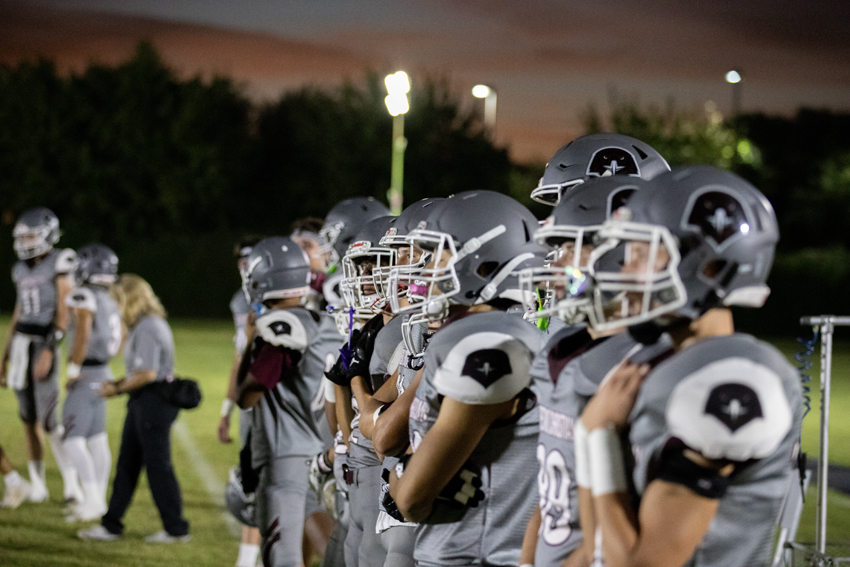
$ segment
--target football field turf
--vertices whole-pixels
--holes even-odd
[[[142,538],[162,528],[143,474],[133,502],[125,518],[125,538],[118,542],[86,542],[78,540],[75,534],[81,525],[65,523],[61,508],[62,486],[58,470],[51,455],[45,458],[51,501],[44,504],[25,504],[13,511],[0,509],[0,566],[151,566],[179,565],[231,567],[234,563],[238,549],[238,528],[228,517],[222,506],[224,485],[228,470],[237,460],[238,442],[224,446],[217,441],[216,430],[233,354],[232,324],[228,321],[172,321],[176,346],[176,373],[199,379],[205,398],[198,409],[181,412],[172,437],[172,451],[175,469],[183,492],[185,515],[191,525],[192,541],[186,544],[161,545],[145,544]],[[834,354],[831,438],[831,462],[850,466],[850,341],[842,341],[839,331]],[[12,391],[0,389],[0,441],[18,470],[26,477],[26,456],[21,425],[17,418],[17,405]],[[850,540],[850,497],[832,493],[829,512],[829,540]],[[803,446],[813,460],[817,451],[817,390],[818,356],[813,354],[812,411],[805,421]],[[126,399],[108,400],[108,428],[114,461],[117,457]],[[810,489],[798,540],[813,542],[815,491]],[[798,347],[791,341],[782,340],[774,343],[790,356]],[[0,318],[0,344],[5,344],[9,318]],[[123,362],[117,358],[112,366],[117,377],[123,375]],[[238,437],[238,427],[235,423],[230,432]]]

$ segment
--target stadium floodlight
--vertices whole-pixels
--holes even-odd
[[[391,186],[388,192],[388,199],[392,215],[399,215],[403,208],[403,173],[404,153],[407,141],[404,135],[404,116],[409,110],[408,94],[410,90],[410,83],[408,75],[403,71],[399,71],[385,77],[385,84],[389,95],[384,99],[389,113],[393,118],[393,133],[391,179]]]
[[[403,71],[397,71],[396,73],[389,75],[385,78],[385,84],[389,95],[385,99],[385,103],[391,116],[397,116],[405,114],[409,111],[409,102],[406,94],[410,91],[410,83],[407,74]]]
[[[473,86],[472,92],[473,96],[477,98],[484,99],[485,103],[484,114],[484,124],[492,131],[495,127],[496,117],[497,94],[494,88],[481,84]]]
[[[726,82],[732,85],[732,117],[739,116],[741,104],[743,73],[739,70],[734,70],[734,69],[727,72],[725,76]]]

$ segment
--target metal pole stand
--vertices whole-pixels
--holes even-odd
[[[802,326],[810,326],[821,335],[820,400],[820,421],[818,467],[818,491],[816,521],[816,547],[817,555],[826,560],[831,561],[826,555],[827,535],[827,516],[828,460],[828,434],[833,335],[835,326],[850,326],[850,317],[829,315],[801,317],[800,321]]]

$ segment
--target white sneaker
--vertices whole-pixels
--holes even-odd
[[[90,528],[78,531],[77,535],[80,539],[98,541],[114,541],[122,538],[122,535],[109,532],[106,528],[101,525],[97,525]]]
[[[35,503],[42,503],[48,501],[49,497],[49,493],[46,488],[42,487],[33,486],[29,496],[29,501]]]
[[[192,540],[191,534],[187,534],[183,536],[173,536],[169,534],[164,530],[162,530],[154,534],[145,538],[145,543],[164,543],[168,544],[177,543],[186,543]]]
[[[15,509],[18,507],[31,496],[32,486],[29,482],[22,480],[16,486],[10,486],[7,484],[3,500],[0,503],[0,507],[5,508]]]

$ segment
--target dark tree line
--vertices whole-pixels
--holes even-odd
[[[389,184],[392,123],[384,105],[381,75],[367,72],[362,80],[335,88],[303,87],[264,105],[253,102],[229,78],[181,79],[162,62],[152,45],[142,43],[129,61],[114,67],[92,65],[81,74],[60,75],[49,60],[0,67],[0,265],[12,265],[11,227],[18,214],[29,207],[47,205],[59,215],[65,235],[60,244],[75,247],[97,240],[112,246],[120,256],[122,269],[147,276],[172,313],[183,315],[222,315],[239,279],[229,253],[231,242],[241,233],[279,234],[287,232],[292,221],[303,216],[322,216],[339,199],[368,194],[384,201]],[[658,149],[672,165],[706,163],[734,170],[750,180],[770,197],[779,215],[782,236],[773,285],[777,297],[816,311],[850,282],[850,142],[850,115],[804,109],[792,118],[748,115],[725,121],[718,113],[692,114],[669,106],[647,107],[616,97],[605,116],[591,108],[585,115],[586,132],[615,131],[640,138]],[[405,203],[480,187],[508,193],[526,203],[541,219],[549,208],[531,203],[529,195],[545,164],[514,164],[504,148],[496,147],[477,112],[463,105],[444,78],[414,77],[410,111],[406,117]],[[9,278],[0,278],[0,309],[11,309],[14,294]],[[795,286],[802,279],[818,291],[821,304],[801,300]],[[850,308],[839,302],[837,310]]]

